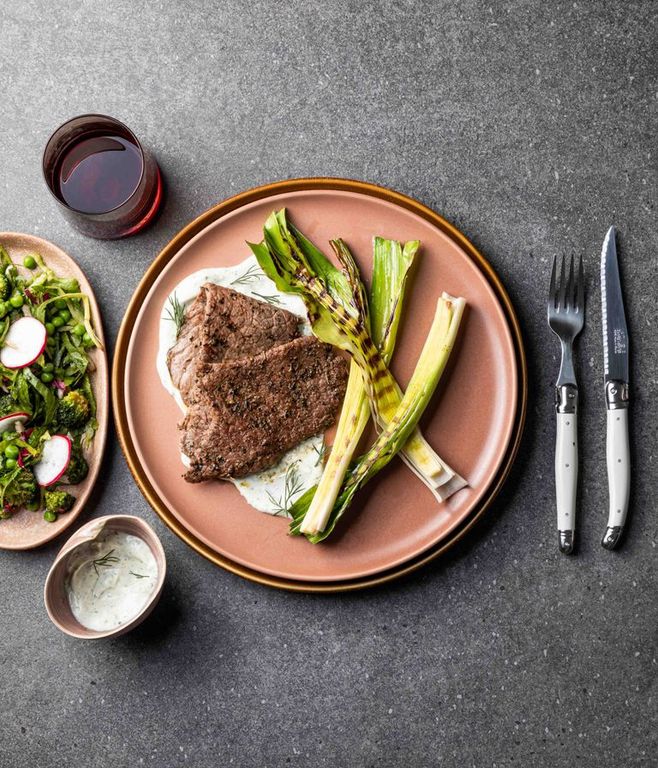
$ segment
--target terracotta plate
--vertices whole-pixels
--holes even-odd
[[[75,520],[84,506],[96,481],[99,472],[107,435],[109,397],[108,392],[108,365],[105,350],[94,349],[90,356],[96,369],[91,378],[97,401],[97,417],[99,425],[91,450],[86,457],[89,464],[89,473],[84,482],[68,489],[75,495],[77,500],[72,510],[59,516],[57,522],[49,523],[44,520],[42,514],[23,510],[6,520],[0,520],[0,549],[22,550],[37,547],[56,537]],[[94,326],[99,337],[103,341],[101,317],[92,288],[82,271],[73,259],[52,243],[35,236],[16,233],[0,233],[0,241],[18,266],[22,265],[23,257],[30,252],[38,252],[59,276],[71,276],[77,278],[83,292],[90,297]]]
[[[233,198],[201,217],[208,226],[190,225],[196,236],[183,232],[160,255],[139,286],[120,332],[115,361],[115,408],[120,437],[135,477],[152,505],[178,533],[212,559],[249,577],[252,572],[268,583],[285,586],[355,582],[394,569],[417,559],[451,534],[486,502],[502,466],[511,464],[510,445],[519,432],[519,374],[515,341],[507,314],[489,280],[496,280],[488,264],[456,230],[417,202],[383,189],[356,182],[324,179],[283,182]],[[169,292],[188,274],[205,267],[238,263],[249,254],[244,240],[260,240],[262,224],[272,209],[286,206],[294,222],[318,244],[325,247],[329,237],[342,236],[348,242],[365,276],[370,277],[372,237],[375,233],[402,240],[419,238],[424,247],[412,282],[392,369],[402,384],[408,381],[431,321],[437,297],[443,290],[466,297],[469,307],[453,363],[422,425],[426,435],[443,457],[469,480],[470,486],[442,505],[396,460],[360,496],[337,534],[318,547],[287,535],[286,522],[251,509],[231,485],[219,482],[191,486],[181,479],[176,426],[180,413],[161,385],[155,368],[160,310]]]

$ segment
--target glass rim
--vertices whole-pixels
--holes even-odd
[[[131,200],[142,184],[146,170],[145,154],[140,141],[131,129],[123,122],[109,115],[94,112],[81,114],[70,118],[59,125],[50,135],[43,149],[41,167],[45,183],[50,193],[60,205],[78,215],[86,217],[101,217],[119,210]],[[140,176],[135,187],[129,196],[119,204],[101,213],[90,213],[82,211],[68,204],[56,194],[46,172],[46,155],[50,144],[56,134],[71,123],[86,118],[98,118],[112,122],[124,129],[131,138],[138,150],[141,161],[141,167]]]

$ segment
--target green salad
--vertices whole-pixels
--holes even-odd
[[[77,279],[57,276],[37,253],[25,255],[21,270],[14,262],[0,243],[0,519],[6,519],[22,508],[42,512],[45,521],[54,522],[60,513],[71,510],[76,496],[60,486],[74,486],[87,478],[88,466],[84,454],[91,444],[97,429],[96,404],[90,376],[95,368],[89,352],[103,346],[93,327],[89,297],[81,291]]]

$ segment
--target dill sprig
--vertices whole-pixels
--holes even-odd
[[[175,323],[176,331],[176,338],[179,335],[185,318],[185,307],[178,299],[175,293],[168,299],[169,305],[166,309],[166,318]]]
[[[230,284],[233,285],[247,285],[262,278],[264,274],[257,263],[250,266],[244,274],[233,280]]]
[[[103,556],[92,561],[92,564],[97,576],[100,576],[99,567],[111,567],[115,563],[119,562],[119,557],[115,556],[112,553],[116,550],[111,549]]]
[[[327,446],[323,439],[321,446],[313,445],[313,449],[317,455],[317,459],[314,466],[317,466],[324,463],[327,451]]]
[[[267,495],[270,502],[276,510],[273,512],[274,516],[289,516],[289,511],[292,506],[294,497],[303,489],[303,481],[299,476],[298,466],[299,460],[294,462],[287,468],[285,476],[283,494],[277,501],[268,490]]]
[[[141,579],[148,578],[148,575],[141,574],[134,572],[132,570],[128,572],[134,576],[138,579]]]
[[[280,305],[282,300],[276,295],[264,295],[254,291],[252,291],[252,295],[256,296],[268,303],[274,305]]]

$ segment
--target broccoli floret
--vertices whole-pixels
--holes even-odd
[[[56,419],[59,425],[67,429],[76,429],[81,427],[86,423],[89,418],[91,410],[89,402],[85,396],[78,391],[75,390],[68,393],[58,401]]]
[[[75,502],[75,497],[67,492],[60,490],[53,491],[47,491],[44,493],[45,511],[50,513],[57,514],[64,512],[69,511]]]
[[[71,457],[66,472],[66,477],[69,484],[74,485],[83,481],[87,476],[89,469],[88,465],[79,446],[74,446],[72,450]]]
[[[10,483],[6,487],[4,491],[4,502],[11,507],[16,508],[24,506],[30,502],[39,492],[39,488],[33,473],[23,468]]]
[[[12,287],[10,282],[8,278],[4,273],[0,272],[0,300],[7,300],[12,292]]]

